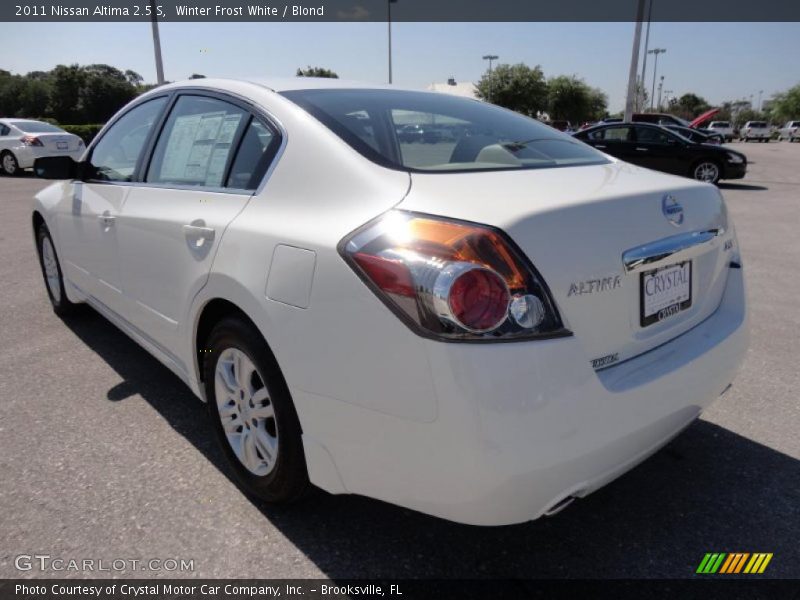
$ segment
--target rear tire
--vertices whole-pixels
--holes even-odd
[[[19,174],[20,170],[18,162],[14,154],[7,150],[0,153],[0,169],[6,176],[14,176]]]
[[[289,391],[276,360],[260,335],[252,325],[239,318],[228,317],[214,327],[204,348],[197,349],[204,352],[204,382],[209,416],[215,436],[241,488],[250,495],[270,503],[287,504],[298,500],[307,494],[311,488],[302,443],[302,430]]]
[[[66,295],[62,271],[52,238],[46,225],[42,223],[37,232],[37,247],[40,265],[45,285],[54,313],[62,318],[72,314],[77,310],[78,305],[70,302]]]

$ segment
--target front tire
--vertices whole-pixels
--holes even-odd
[[[4,151],[0,156],[0,169],[6,176],[14,176],[19,174],[20,170],[18,162],[14,154],[9,151]]]
[[[718,163],[712,160],[701,160],[693,166],[689,175],[696,180],[708,183],[717,184],[721,176],[721,169]]]
[[[237,481],[246,493],[271,503],[291,503],[306,495],[310,487],[301,436],[302,431],[289,391],[274,357],[264,341],[252,325],[239,318],[225,318],[212,330],[205,348],[198,349],[204,352],[204,380],[208,412],[215,435]]]
[[[37,232],[37,247],[43,278],[54,313],[62,318],[74,313],[78,306],[70,301],[66,295],[62,271],[52,238],[46,225],[42,223]]]

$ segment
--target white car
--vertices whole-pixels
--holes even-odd
[[[728,142],[732,140],[734,136],[734,129],[729,121],[713,121],[708,125],[708,129],[723,136],[725,142]]]
[[[84,141],[78,136],[69,133],[58,127],[48,123],[39,121],[22,119],[0,119],[0,170],[6,175],[16,175],[22,170],[32,168],[35,160],[40,157],[59,156],[67,156],[79,161],[85,149]]]
[[[760,142],[769,142],[772,133],[768,123],[761,121],[748,121],[740,130],[739,138],[745,142],[749,142],[751,140],[756,140]]]
[[[518,523],[551,514],[618,477],[668,442],[729,387],[745,353],[747,336],[743,272],[733,225],[717,187],[622,163],[538,122],[490,104],[450,95],[353,84],[338,80],[297,79],[268,81],[197,80],[158,87],[126,106],[99,134],[80,165],[66,159],[40,159],[35,169],[39,176],[63,179],[36,195],[32,221],[46,287],[56,313],[65,316],[81,301],[90,304],[177,374],[208,407],[215,433],[239,482],[250,493],[276,503],[299,498],[311,483],[334,494],[357,493],[455,521],[487,525]],[[421,144],[399,142],[396,123],[412,120],[457,128],[462,137]]]
[[[780,140],[787,139],[790,143],[796,140],[800,140],[800,121],[794,120],[796,121],[789,121],[778,131],[779,135],[778,139]]]

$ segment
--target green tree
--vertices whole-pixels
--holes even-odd
[[[594,121],[602,119],[606,117],[608,113],[608,97],[603,91],[598,88],[590,88],[590,100],[591,112],[588,120]]]
[[[297,77],[309,77],[332,78],[339,78],[338,74],[332,70],[320,67],[313,67],[309,66],[305,69],[298,68],[296,74]]]
[[[538,113],[546,110],[548,103],[548,86],[540,66],[531,68],[522,63],[514,65],[502,64],[497,65],[489,75],[488,71],[476,85],[477,95],[482,99],[526,115],[535,117]]]
[[[776,121],[783,122],[800,118],[800,83],[786,91],[774,95],[770,104],[770,114]]]
[[[551,78],[548,82],[548,112],[551,119],[563,119],[577,122],[581,122],[589,119],[591,112],[591,101],[589,87],[581,80],[574,76],[558,76]]]
[[[565,119],[577,123],[604,118],[607,108],[607,96],[599,89],[590,87],[582,80],[574,76],[557,76],[548,81],[548,111],[551,119]]]
[[[674,103],[670,101],[668,112],[684,119],[691,120],[708,110],[711,107],[705,99],[693,93],[687,93],[678,98]]]
[[[80,107],[84,120],[81,122],[92,122],[97,123],[104,122],[112,116],[123,106],[137,95],[136,87],[128,80],[125,73],[114,67],[104,64],[93,64],[83,68],[84,75],[79,94]]]
[[[82,118],[80,107],[80,98],[81,90],[84,84],[85,74],[82,68],[78,64],[68,65],[58,65],[51,72],[51,91],[49,105],[49,114],[61,123],[80,123]]]

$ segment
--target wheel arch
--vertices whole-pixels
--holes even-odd
[[[281,378],[286,386],[283,371],[278,363],[276,355],[262,331],[246,311],[233,301],[223,297],[213,297],[206,301],[198,312],[195,322],[193,341],[194,357],[194,366],[197,371],[199,385],[202,389],[204,381],[205,346],[208,339],[215,326],[224,319],[233,317],[241,320],[254,330],[259,335],[272,359],[276,364]]]
[[[41,213],[37,210],[32,211],[31,221],[33,230],[34,238],[35,239],[41,226],[46,224],[45,220]]]

